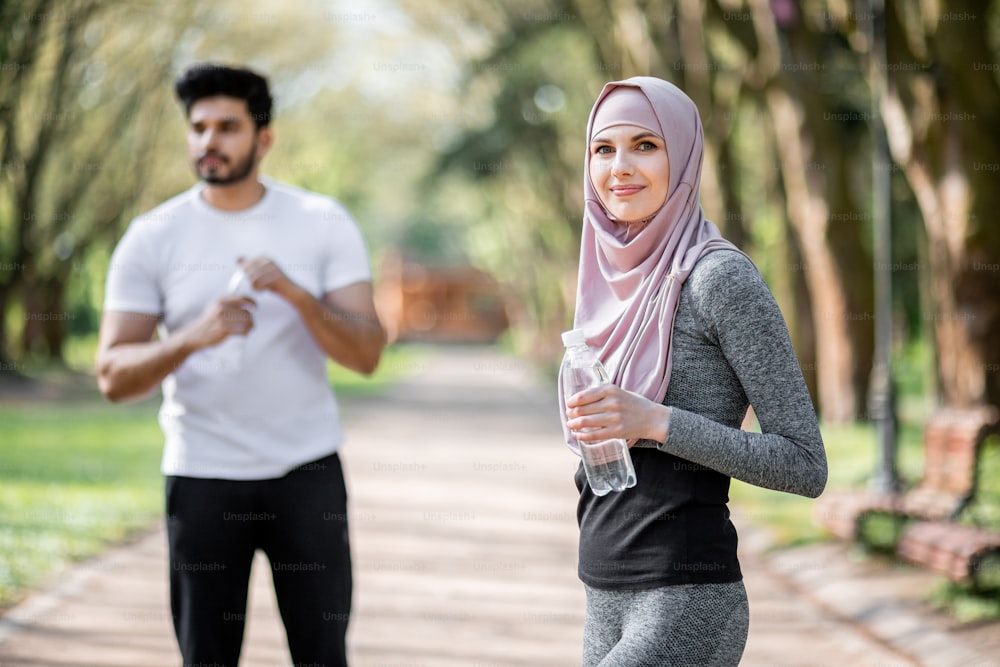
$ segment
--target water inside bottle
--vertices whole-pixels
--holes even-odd
[[[568,384],[571,393],[575,393],[587,388],[611,382],[603,366],[599,365],[593,367],[581,368],[569,368],[568,372],[570,376]]]
[[[596,495],[601,496],[611,491],[620,491],[636,486],[636,476],[630,461],[622,461],[629,455],[626,443],[619,439],[596,443],[581,443],[581,454],[592,490]]]
[[[596,443],[586,443],[578,442],[589,485],[593,493],[598,496],[603,496],[613,491],[621,491],[636,486],[636,476],[626,442],[620,438]],[[599,363],[581,368],[571,366],[564,368],[565,393],[567,397],[588,388],[610,383],[610,379],[603,365]]]

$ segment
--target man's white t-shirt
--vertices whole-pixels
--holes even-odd
[[[296,283],[316,296],[372,278],[365,242],[351,215],[334,199],[262,178],[266,193],[256,205],[240,212],[227,212],[211,207],[202,198],[200,184],[132,221],[116,248],[109,264],[104,310],[161,315],[160,336],[164,337],[197,319],[209,302],[225,294],[239,258],[269,257]],[[343,439],[336,400],[327,378],[326,358],[291,305],[277,295],[267,291],[251,293],[256,302],[253,328],[246,337],[242,363],[236,373],[221,373],[205,361],[206,350],[193,354],[164,380],[160,424],[166,437],[161,470],[168,475],[239,480],[276,478],[301,465],[337,451]]]

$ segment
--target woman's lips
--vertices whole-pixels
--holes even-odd
[[[613,195],[620,196],[629,196],[640,192],[643,188],[643,186],[635,185],[630,185],[626,186],[615,186],[610,189]]]

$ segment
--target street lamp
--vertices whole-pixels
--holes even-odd
[[[872,194],[874,243],[873,254],[874,258],[873,277],[874,284],[875,330],[874,362],[870,378],[869,412],[877,427],[879,454],[876,469],[871,481],[872,489],[880,493],[892,493],[899,489],[899,480],[896,471],[896,421],[891,359],[892,335],[892,254],[890,176],[890,159],[884,122],[881,113],[881,104],[887,93],[886,25],[884,0],[868,0],[869,10],[866,14],[870,53],[868,61],[871,90],[871,130],[873,169]]]

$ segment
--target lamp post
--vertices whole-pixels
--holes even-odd
[[[899,481],[896,469],[896,421],[891,359],[892,333],[892,252],[890,182],[890,159],[884,122],[881,113],[881,103],[887,92],[886,24],[884,0],[868,0],[867,23],[870,53],[868,61],[871,90],[871,129],[873,176],[872,186],[874,279],[875,335],[874,361],[870,379],[869,412],[877,427],[879,457],[871,483],[873,490],[880,493],[891,493],[898,489]]]

